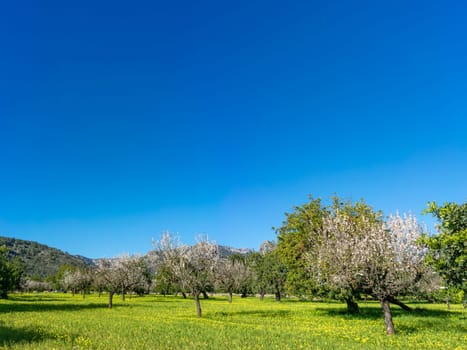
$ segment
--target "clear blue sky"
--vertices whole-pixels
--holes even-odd
[[[257,248],[263,240],[276,238],[270,227],[279,225],[291,207],[306,202],[309,194],[327,198],[335,193],[356,200],[361,198],[387,214],[400,210],[419,214],[429,200],[465,202],[467,193],[467,8],[461,2],[401,1],[306,1],[288,2],[264,1],[18,1],[5,2],[0,13],[0,235],[29,239],[93,258],[128,253],[146,253],[164,229],[178,234],[189,244],[197,233],[206,233],[220,244]]]

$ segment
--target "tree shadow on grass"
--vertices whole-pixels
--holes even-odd
[[[61,301],[64,303],[50,302],[40,302],[42,303],[34,302],[27,302],[15,301],[11,303],[0,304],[0,313],[13,312],[43,312],[52,311],[74,311],[96,309],[107,309],[107,303],[88,303],[82,304],[65,302]],[[122,307],[126,307],[126,305],[122,305],[118,304],[113,306],[118,308]]]
[[[428,329],[440,331],[445,331],[452,333],[467,334],[467,324],[465,321],[465,315],[460,313],[446,310],[431,310],[427,309],[417,308],[412,312],[406,313],[398,326],[401,332],[408,334],[418,332],[423,329]]]
[[[8,298],[8,300],[15,301],[32,302],[53,301],[57,301],[62,302],[66,300],[64,297],[58,297],[52,294],[48,294],[43,293],[39,294],[10,294]]]
[[[0,322],[0,346],[4,346],[8,347],[14,345],[24,343],[28,343],[39,342],[47,339],[51,339],[54,337],[52,335],[42,330],[37,329],[30,327],[15,328],[9,327]]]
[[[318,308],[314,309],[320,314],[339,317],[347,319],[380,319],[383,317],[381,308],[376,304],[373,306],[360,306],[360,313],[356,314],[352,314],[347,311],[346,307]],[[443,319],[452,317],[452,313],[447,310],[433,310],[420,308],[416,308],[411,311],[405,311],[395,305],[391,305],[391,312],[393,317],[405,316],[424,317],[434,317],[438,319]]]
[[[463,324],[459,324],[451,322],[445,322],[447,321],[442,319],[436,320],[429,320],[420,319],[416,320],[411,320],[410,324],[399,322],[396,326],[397,330],[404,334],[408,334],[417,333],[423,330],[428,330],[445,331],[451,333],[456,333],[460,335],[465,335],[467,332],[467,327]]]

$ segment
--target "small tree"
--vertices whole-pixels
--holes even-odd
[[[39,292],[52,291],[53,289],[53,284],[49,282],[44,281],[40,281],[29,279],[25,279],[22,284],[21,288],[23,291],[30,292]]]
[[[247,255],[247,262],[252,272],[253,285],[253,289],[259,294],[261,300],[263,300],[265,295],[268,291],[270,286],[269,281],[268,275],[269,271],[266,267],[264,260],[264,255],[258,252],[253,252]]]
[[[179,262],[175,267],[175,273],[178,275],[183,287],[191,292],[194,297],[197,315],[200,318],[202,314],[202,311],[199,298],[201,293],[209,289],[209,287],[213,285],[215,280],[215,273],[219,259],[219,253],[217,244],[208,240],[207,237],[197,237],[197,243],[190,247],[183,247],[181,258]]]
[[[197,316],[201,318],[202,312],[199,295],[215,283],[215,274],[219,259],[219,253],[217,244],[208,240],[205,236],[198,237],[195,245],[191,246],[184,245],[176,238],[175,238],[167,232],[162,235],[160,242],[155,242],[156,254],[161,261],[162,265],[169,266],[173,272],[182,290],[188,290],[194,297]]]
[[[65,291],[71,291],[73,295],[78,292],[82,293],[83,298],[85,298],[85,294],[89,292],[93,282],[93,275],[90,269],[84,269],[75,268],[63,272],[62,283],[61,283]]]
[[[442,206],[438,206],[435,202],[430,202],[425,212],[427,214],[432,214],[439,222],[437,235],[429,236],[424,236],[424,241],[429,247],[428,261],[440,274],[450,289],[458,289],[467,297],[467,203],[460,204],[452,203],[446,203]]]
[[[248,258],[249,264],[253,272],[256,289],[259,294],[261,301],[264,297],[265,293],[271,292],[274,293],[276,301],[281,301],[281,297],[285,289],[285,285],[287,278],[287,267],[282,262],[277,252],[275,243],[271,241],[267,241],[261,245],[259,253],[251,253]]]
[[[0,249],[0,299],[6,299],[8,296],[8,292],[13,291],[20,288],[22,276],[24,271],[23,264],[16,258],[10,260],[7,253],[7,249],[5,246],[1,246]]]
[[[238,253],[230,256],[226,259],[221,259],[218,266],[217,271],[217,278],[216,278],[218,286],[224,289],[228,293],[229,297],[229,303],[233,303],[232,302],[233,291],[240,290],[249,281],[251,273],[249,268],[246,262],[246,257]]]
[[[99,262],[99,266],[96,272],[99,283],[109,294],[108,308],[112,308],[113,304],[113,295],[117,293],[122,293],[122,300],[124,300],[124,296],[127,291],[140,287],[147,288],[147,283],[150,283],[150,278],[147,265],[141,257],[137,256],[126,256],[110,259],[103,259]]]
[[[180,263],[184,249],[184,247],[178,236],[174,236],[170,232],[166,231],[161,236],[160,241],[154,241],[153,244],[155,249],[152,254],[152,262],[156,277],[156,284],[155,288],[165,291],[173,290],[175,293],[182,292],[183,296],[186,297],[185,290],[184,290],[180,279],[180,275],[176,273],[176,268]]]
[[[122,283],[122,270],[120,264],[115,260],[103,259],[99,261],[98,268],[96,272],[97,276],[97,279],[102,287],[109,293],[108,305],[109,309],[113,307],[113,298],[114,294],[120,290]]]
[[[145,260],[145,259],[139,256],[133,256],[123,255],[123,256],[116,258],[117,271],[119,275],[119,291],[121,294],[122,301],[125,301],[125,296],[127,292],[133,292],[143,290],[148,290],[151,283],[151,274],[148,265]]]
[[[160,264],[158,267],[155,275],[155,279],[153,285],[153,290],[157,293],[164,295],[171,294],[175,294],[180,292],[180,283],[178,283],[177,279],[171,268],[169,266]]]

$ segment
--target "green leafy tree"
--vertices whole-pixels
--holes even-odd
[[[429,247],[428,261],[440,274],[449,288],[459,289],[465,295],[467,292],[467,203],[460,204],[452,203],[446,203],[442,206],[437,205],[434,201],[428,204],[424,213],[433,215],[439,221],[438,230],[438,234],[431,236],[425,236],[424,241]]]
[[[0,249],[0,299],[6,299],[8,296],[8,292],[15,290],[20,288],[21,279],[23,274],[24,268],[19,259],[15,258],[10,260],[8,257],[7,248],[3,245]]]
[[[263,299],[266,293],[274,293],[276,301],[280,301],[282,296],[285,291],[285,282],[286,284],[288,270],[286,266],[281,260],[277,252],[276,246],[275,242],[267,241],[260,248],[260,252],[250,253],[247,260],[253,272],[255,289],[260,294],[260,298]]]
[[[162,294],[162,295],[175,294],[180,290],[179,284],[175,275],[173,271],[170,266],[159,264],[157,268],[154,280],[153,289],[154,292]]]
[[[47,277],[47,282],[51,283],[54,289],[57,290],[62,290],[66,291],[67,289],[63,282],[64,282],[64,277],[65,275],[75,271],[79,268],[75,266],[67,264],[62,264],[59,268],[58,272],[48,278]]]
[[[291,294],[304,297],[312,294],[316,295],[323,291],[310,276],[304,256],[307,252],[311,251],[320,243],[317,241],[322,225],[322,219],[326,210],[324,207],[320,198],[314,199],[311,195],[309,202],[300,206],[296,206],[291,213],[286,213],[286,218],[283,222],[281,227],[275,229],[278,237],[277,253],[288,269],[288,273],[286,283],[286,290]]]

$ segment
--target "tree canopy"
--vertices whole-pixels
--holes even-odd
[[[429,246],[428,262],[435,267],[445,281],[448,286],[461,289],[464,293],[467,293],[467,203],[460,204],[452,203],[446,203],[441,207],[434,202],[430,202],[425,211],[426,214],[432,214],[439,222],[437,234],[432,236],[425,236],[424,242]]]
[[[4,246],[0,246],[0,298],[4,299],[8,297],[8,292],[12,291],[19,288],[24,269],[19,259],[15,258],[10,260],[7,253],[7,248]]]

